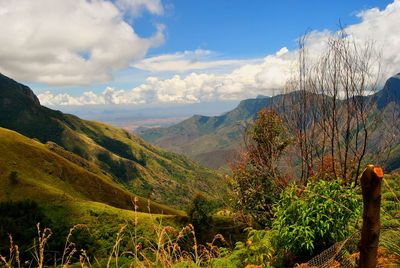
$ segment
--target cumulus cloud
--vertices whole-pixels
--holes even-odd
[[[272,55],[260,60],[260,64],[246,64],[227,74],[193,73],[184,76],[176,75],[168,79],[162,79],[152,76],[147,78],[144,83],[130,90],[120,90],[112,88],[108,88],[100,94],[95,94],[92,92],[87,92],[81,96],[77,97],[73,97],[67,94],[59,94],[55,95],[48,91],[38,95],[43,105],[84,105],[96,103],[99,104],[136,104],[159,103],[191,103],[226,100],[235,100],[254,96],[261,93],[268,95],[274,94],[274,90],[278,90],[292,71],[295,58],[295,54],[289,52],[284,55],[278,56]]]
[[[245,60],[219,59],[215,59],[216,53],[208,50],[198,49],[194,51],[186,51],[169,54],[160,55],[144,59],[132,65],[133,67],[144,70],[152,72],[172,72],[181,73],[198,70],[211,70],[216,68],[227,67],[233,68],[239,66],[243,65],[247,63],[252,63],[259,60]]]
[[[110,80],[113,71],[126,67],[133,61],[142,59],[150,48],[158,45],[164,41],[163,26],[159,24],[153,36],[146,38],[139,37],[133,27],[124,20],[124,12],[130,12],[136,15],[144,9],[155,14],[162,14],[162,6],[159,0],[119,0],[115,3],[104,0],[97,0],[93,1],[81,0],[56,1],[52,0],[22,0],[16,1],[0,0],[0,71],[19,80],[40,82],[52,85],[81,85]]]
[[[382,66],[385,75],[394,75],[400,71],[400,29],[399,25],[400,19],[400,0],[395,0],[394,2],[388,5],[385,9],[381,10],[374,8],[362,11],[357,15],[361,19],[361,23],[351,25],[345,30],[354,38],[360,42],[367,41],[373,41],[376,43],[376,47],[382,51]]]
[[[276,54],[276,56],[279,56],[277,57],[285,55],[288,51],[289,51],[287,47],[284,47],[280,49]]]
[[[147,10],[151,13],[159,15],[163,14],[164,10],[163,6],[160,0],[116,0],[115,2],[117,6],[118,7],[125,12],[128,12],[135,17],[140,15],[143,10]]]
[[[256,62],[239,64],[234,70],[222,74],[202,73],[199,72],[208,68],[202,66],[217,66],[221,63],[204,60],[209,55],[208,51],[187,52],[158,56],[140,61],[135,67],[151,71],[160,72],[172,71],[179,72],[190,70],[197,71],[186,75],[175,75],[168,79],[162,79],[154,76],[150,77],[142,84],[130,90],[122,90],[110,88],[99,94],[87,93],[78,97],[73,97],[64,94],[54,95],[50,91],[38,96],[44,105],[55,105],[66,104],[81,105],[93,103],[106,104],[124,104],[163,103],[167,102],[184,103],[192,103],[205,101],[234,100],[257,96],[257,94],[272,95],[280,92],[286,81],[292,76],[296,66],[297,55],[295,51],[289,51],[285,46],[278,51]],[[346,33],[352,38],[361,44],[367,41],[374,41],[377,48],[381,50],[382,57],[383,77],[387,77],[399,72],[400,66],[400,28],[397,24],[400,20],[400,0],[396,0],[382,10],[375,8],[363,11],[358,14],[360,22],[345,28]],[[322,52],[326,46],[328,39],[335,33],[328,30],[310,32],[307,41],[308,54],[316,56]],[[191,57],[195,59],[191,65],[190,61]]]

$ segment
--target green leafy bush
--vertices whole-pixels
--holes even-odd
[[[188,210],[188,214],[189,220],[193,225],[200,241],[204,240],[207,235],[212,227],[212,212],[215,210],[214,203],[203,195],[201,194],[197,194],[192,201]]]
[[[233,251],[225,250],[222,251],[220,257],[212,261],[212,267],[244,267],[247,265],[262,265],[262,267],[270,267],[273,260],[274,252],[273,247],[271,241],[271,231],[265,230],[259,230],[249,229],[248,239],[245,243],[241,242],[237,242]]]
[[[275,218],[273,222],[273,229],[276,235],[274,239],[275,247],[280,250],[283,255],[291,254],[295,256],[299,259],[306,259],[337,242],[342,240],[350,235],[356,220],[360,218],[362,204],[360,196],[352,186],[345,186],[339,181],[326,181],[321,180],[313,182],[309,182],[304,189],[299,189],[294,183],[281,193],[280,199],[275,206]]]
[[[202,194],[196,194],[191,204],[190,205],[188,212],[189,219],[193,224],[197,225],[201,225],[208,224],[211,217],[211,213],[213,210],[213,203]]]

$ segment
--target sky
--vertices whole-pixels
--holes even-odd
[[[381,54],[384,75],[390,76],[400,71],[400,0],[390,1],[381,0],[325,1],[205,0],[200,1],[188,0],[22,0],[16,1],[0,0],[0,72],[30,86],[38,96],[42,104],[50,107],[104,105],[156,105],[232,101],[263,95],[275,95],[292,75],[295,67],[298,38],[305,32],[309,33],[308,45],[311,53],[317,54],[322,52],[328,38],[334,34],[340,24],[357,42],[374,41]]]

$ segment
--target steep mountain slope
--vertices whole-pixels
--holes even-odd
[[[7,77],[0,75],[0,127],[14,130],[28,137],[38,139],[41,143],[54,142],[66,150],[81,157],[104,172],[109,174],[119,183],[130,192],[166,204],[181,208],[185,207],[190,201],[196,192],[202,192],[213,197],[217,197],[225,191],[225,185],[217,174],[202,167],[182,156],[164,151],[149,144],[138,137],[127,132],[101,123],[82,120],[75,116],[61,113],[42,106],[32,91],[27,87]],[[54,152],[59,153],[64,151],[55,149]],[[64,158],[65,153],[61,153]]]
[[[0,195],[0,251],[7,252],[9,247],[8,234],[12,234],[14,243],[18,244],[22,259],[30,259],[33,238],[37,235],[36,225],[39,221],[41,228],[47,227],[51,229],[53,233],[48,246],[53,251],[50,255],[63,253],[65,240],[72,227],[81,224],[75,228],[73,242],[80,247],[87,247],[92,246],[91,253],[95,252],[100,256],[104,256],[114,244],[116,234],[122,226],[134,226],[137,232],[141,234],[145,233],[147,238],[151,241],[156,241],[156,236],[153,231],[154,226],[165,224],[173,226],[179,225],[184,218],[184,212],[137,197],[125,189],[109,175],[104,173],[94,165],[54,144],[43,144],[8,129],[0,128]],[[136,204],[137,210],[133,211]]]
[[[389,78],[386,82],[383,89],[376,94],[378,107],[381,109],[385,107],[390,103],[392,102],[398,105],[400,105],[400,73],[398,73],[398,74],[394,76]]]
[[[132,209],[132,200],[136,197],[125,189],[109,175],[101,172],[96,166],[92,166],[84,160],[77,156],[73,156],[72,161],[54,152],[55,144],[46,145],[34,140],[28,138],[16,132],[4,128],[0,128],[0,150],[5,153],[0,154],[0,202],[9,200],[16,201],[31,199],[40,202],[59,202],[63,204],[78,202],[92,202],[103,203],[117,208],[126,209]],[[176,214],[180,215],[180,212],[163,205],[152,202],[150,204],[151,210],[155,213]],[[139,197],[139,209],[142,211],[147,211],[147,200]],[[56,148],[60,154],[69,155],[61,147]]]
[[[218,168],[226,164],[226,161],[233,158],[236,154],[236,150],[242,142],[242,134],[247,122],[254,120],[257,112],[263,108],[271,105],[277,99],[268,97],[258,97],[258,98],[244,100],[233,110],[220,116],[214,116],[210,117],[206,116],[196,115],[180,123],[170,127],[164,128],[149,129],[139,134],[146,140],[173,151],[185,154],[205,165],[212,168]]]
[[[272,97],[259,97],[255,99],[248,99],[241,102],[235,109],[220,116],[215,116],[211,117],[196,115],[182,122],[172,126],[164,128],[147,129],[139,134],[146,140],[167,149],[184,154],[204,165],[213,168],[225,168],[227,163],[234,158],[235,154],[242,143],[242,138],[243,132],[247,123],[253,121],[258,111],[265,107],[274,107],[280,110],[283,98],[296,98],[297,93],[293,92],[288,95],[280,95]],[[385,109],[393,109],[389,107],[394,105],[397,110],[400,104],[400,74],[399,74],[388,79],[383,89],[372,96],[364,97],[367,98],[376,98],[377,108],[385,113]],[[390,170],[397,166],[396,153],[399,149],[395,149],[393,154],[389,160],[390,164]],[[400,137],[396,140],[400,145]],[[373,137],[376,140],[380,137]]]

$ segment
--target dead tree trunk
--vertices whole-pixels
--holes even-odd
[[[377,253],[379,241],[380,227],[380,217],[381,195],[381,187],[383,176],[383,170],[379,167],[375,167],[372,165],[368,165],[361,177],[361,181],[363,200],[363,224],[361,234],[359,268],[375,268],[377,263]]]

